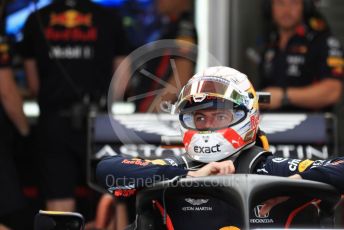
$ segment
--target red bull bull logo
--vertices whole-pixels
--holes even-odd
[[[88,27],[92,25],[92,15],[91,13],[83,14],[75,10],[69,10],[62,13],[56,14],[58,13],[52,13],[50,16],[50,26],[54,26],[58,25],[63,26],[67,28],[74,28],[80,26],[86,26]]]
[[[62,13],[52,13],[50,16],[50,21],[49,25],[45,30],[45,35],[48,40],[53,41],[66,41],[83,42],[96,41],[98,32],[96,27],[92,26],[92,14],[90,13],[83,14],[75,10],[68,10]],[[63,28],[57,28],[54,26],[60,26]]]

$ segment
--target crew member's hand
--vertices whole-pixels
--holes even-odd
[[[193,177],[201,177],[213,175],[221,175],[234,174],[235,172],[235,168],[233,162],[230,160],[226,160],[228,161],[216,162],[212,162],[207,164],[200,169],[196,171],[189,171],[187,175]]]
[[[284,196],[280,196],[282,197],[278,197],[270,199],[264,202],[262,208],[260,210],[260,215],[263,216],[267,215],[273,207],[283,202],[287,201],[290,197]],[[291,176],[288,178],[295,179],[302,179],[302,177],[298,174],[296,174]]]
[[[283,94],[283,89],[279,87],[270,87],[263,89],[264,92],[268,92],[271,93],[271,97],[270,104],[265,106],[268,107],[266,108],[273,110],[280,108],[282,104]]]
[[[11,230],[11,229],[1,224],[0,225],[0,230]]]
[[[23,125],[23,126],[18,129],[20,130],[18,130],[21,136],[26,137],[29,135],[30,131],[30,129],[28,125]]]

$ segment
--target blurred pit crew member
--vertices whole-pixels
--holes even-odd
[[[333,36],[327,23],[324,18],[317,10],[313,0],[266,0],[264,8],[266,18],[266,22],[269,26],[264,49],[261,60],[260,71],[260,88],[272,94],[272,99],[268,109],[279,111],[330,111],[336,103],[338,103],[341,97],[344,65],[343,52],[339,40]]]
[[[13,155],[16,132],[16,130],[23,136],[27,136],[29,133],[29,126],[23,111],[23,105],[21,96],[15,82],[13,72],[11,68],[11,53],[7,38],[0,34],[0,187],[0,230],[7,230],[7,226],[13,229],[18,229],[19,228],[18,218],[21,218],[24,205],[24,200],[19,183]]]

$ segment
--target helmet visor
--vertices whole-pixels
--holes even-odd
[[[246,92],[241,92],[237,89],[233,87],[235,85],[230,83],[231,82],[224,79],[214,77],[202,77],[204,78],[194,80],[188,83],[183,89],[180,95],[179,99],[179,103],[181,103],[185,100],[189,100],[191,99],[195,102],[199,102],[203,101],[206,97],[213,96],[213,97],[226,99],[231,101],[234,103],[239,105],[244,103],[247,97]]]
[[[218,130],[230,127],[236,124],[246,118],[247,112],[245,107],[233,105],[233,103],[213,101],[209,101],[201,104],[195,105],[191,107],[186,106],[180,114],[179,116],[181,123],[184,128],[189,129],[200,131]]]

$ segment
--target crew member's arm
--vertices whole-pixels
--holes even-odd
[[[29,93],[31,97],[37,97],[39,92],[40,84],[39,80],[39,76],[36,59],[37,55],[37,51],[35,49],[35,43],[39,40],[34,36],[41,33],[39,24],[36,16],[33,12],[28,18],[23,29],[23,39],[21,43],[20,50],[22,56],[24,60],[24,66]]]
[[[25,70],[28,87],[29,93],[31,97],[36,97],[38,96],[39,88],[39,79],[37,67],[35,59],[31,58],[29,59],[24,60],[24,68]]]
[[[335,187],[342,193],[344,193],[344,157],[341,157],[330,160],[318,160],[314,161],[310,160],[289,159],[269,157],[261,166],[257,168],[256,173],[261,174],[279,176],[288,177],[286,176],[300,175],[302,179],[312,180],[329,184]]]
[[[3,106],[6,113],[10,119],[16,127],[20,134],[24,136],[28,135],[29,131],[29,126],[26,118],[23,111],[23,104],[21,96],[19,95],[19,91],[13,78],[13,71],[9,68],[0,68],[0,95],[1,103]]]
[[[112,94],[112,100],[117,101],[123,100],[124,95],[129,85],[131,76],[131,64],[129,60],[130,59],[123,56],[119,56],[115,58],[113,63],[114,67],[114,73],[117,75],[114,75],[111,83],[112,85],[111,87],[113,91]]]
[[[303,87],[288,87],[285,92],[289,102],[291,105],[307,109],[315,109],[313,110],[321,109],[333,105],[339,101],[341,95],[342,89],[342,85],[341,81],[334,79],[325,79],[317,83],[313,84],[309,86]],[[277,87],[268,87],[263,90],[271,93],[271,102],[269,108],[272,109],[279,109],[282,105],[282,101],[284,94],[284,89]]]

